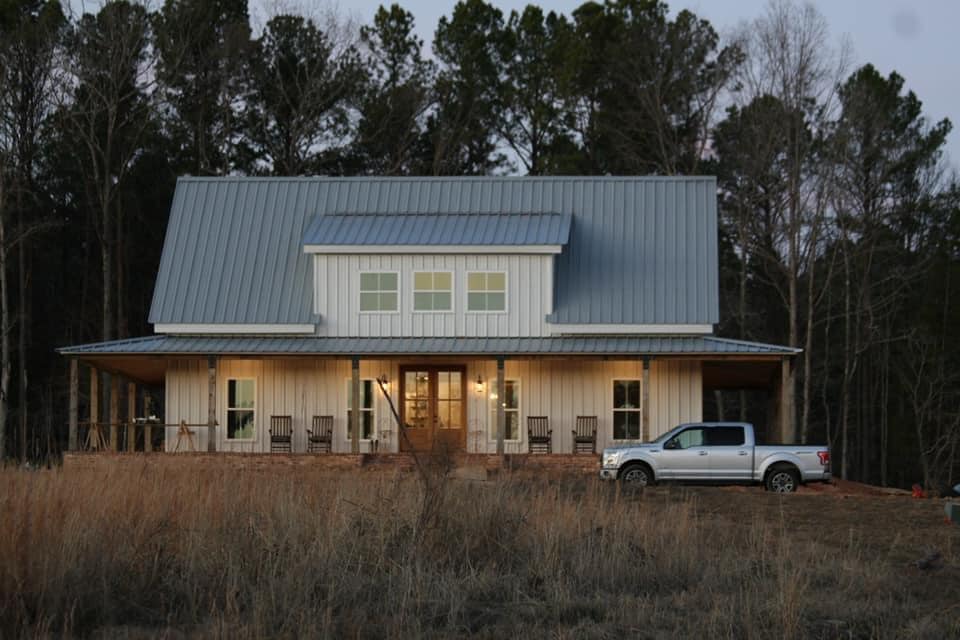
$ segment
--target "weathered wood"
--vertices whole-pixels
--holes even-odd
[[[504,442],[505,438],[505,386],[504,363],[504,358],[497,358],[497,379],[496,383],[497,389],[496,418],[496,426],[497,442],[496,451],[497,455],[503,455],[505,452]]]
[[[794,386],[792,378],[791,362],[789,357],[782,357],[781,364],[780,405],[779,410],[781,442],[786,443],[791,443],[795,442],[794,424],[793,391]]]
[[[650,393],[650,358],[644,356],[642,370],[642,388],[641,392],[642,396],[641,405],[641,437],[643,442],[648,442],[650,438],[650,419],[649,415]]]
[[[351,397],[350,428],[351,430],[351,452],[355,454],[359,453],[360,410],[360,382],[359,359],[353,357],[352,362]]]
[[[216,451],[216,358],[213,356],[208,356],[208,413],[207,426],[208,430],[207,447],[207,452],[212,452]]]
[[[76,358],[71,358],[69,368],[69,431],[68,450],[73,451],[78,450],[78,431],[79,391],[79,366]]]
[[[128,382],[127,387],[127,425],[126,450],[131,452],[136,450],[136,384],[132,382]]]
[[[110,450],[115,452],[118,451],[119,421],[119,398],[120,382],[119,377],[115,374],[111,374],[110,379],[109,402],[109,436]]]
[[[89,411],[89,424],[86,443],[88,449],[99,449],[102,441],[102,436],[99,429],[99,405],[100,397],[99,380],[100,382],[99,371],[94,367],[90,367],[89,372],[90,376]]]

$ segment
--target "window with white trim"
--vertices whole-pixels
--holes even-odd
[[[361,379],[360,384],[360,437],[363,441],[372,439],[375,424],[374,403],[374,391],[375,379]],[[347,440],[352,439],[352,409],[353,403],[352,380],[347,379]]]
[[[227,380],[227,402],[226,413],[227,417],[226,434],[227,440],[253,440],[255,436],[255,401],[256,387],[255,380],[251,378],[232,378]]]
[[[398,284],[399,278],[397,272],[361,272],[360,277],[360,312],[398,312]]]
[[[467,311],[474,312],[504,312],[506,308],[506,272],[467,272]]]
[[[516,379],[504,379],[504,395],[503,402],[505,418],[505,428],[504,439],[508,441],[520,441],[520,421],[521,417],[520,394],[520,381]],[[494,400],[491,405],[492,413],[490,422],[492,426],[490,430],[491,440],[497,440],[497,403],[501,400]],[[496,386],[494,382],[491,399],[496,392]]]
[[[641,436],[641,381],[637,379],[618,379],[613,381],[612,397],[613,401],[613,440],[639,440]]]
[[[414,282],[413,296],[414,300],[414,311],[423,312],[452,311],[452,287],[453,273],[444,271],[442,272],[414,272],[413,276]]]

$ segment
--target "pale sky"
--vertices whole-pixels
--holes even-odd
[[[906,79],[906,88],[915,92],[923,103],[925,114],[932,123],[947,116],[955,126],[948,140],[947,153],[953,166],[960,166],[960,73],[960,0],[812,0],[827,20],[836,44],[845,36],[852,46],[852,69],[870,61],[884,76],[895,70]],[[722,35],[742,22],[761,15],[768,0],[675,0],[668,3],[673,11],[686,8],[709,20]],[[420,35],[429,48],[435,27],[441,15],[450,15],[455,0],[403,0],[398,3],[414,15]],[[391,3],[374,0],[340,0],[338,9],[364,23],[370,22],[378,6]],[[568,14],[583,2],[567,0],[546,0],[536,3],[546,11],[553,10]],[[513,9],[521,10],[528,2],[517,0],[492,0],[506,14]]]

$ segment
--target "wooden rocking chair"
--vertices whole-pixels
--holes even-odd
[[[596,452],[596,440],[598,428],[598,418],[595,416],[576,416],[575,427],[572,433],[573,437],[573,453],[575,454],[583,452],[592,454]]]
[[[292,417],[288,415],[286,416],[270,416],[270,428],[269,428],[271,452],[292,452]]]
[[[312,429],[307,429],[308,441],[308,452],[320,452],[324,451],[329,454],[332,450],[332,435],[334,418],[330,415],[313,416],[312,423]]]
[[[548,454],[552,453],[552,431],[549,427],[549,419],[545,416],[530,416],[527,418],[528,426],[528,445],[530,453],[543,453]]]

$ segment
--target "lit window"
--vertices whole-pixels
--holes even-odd
[[[506,302],[505,294],[506,290],[506,274],[502,272],[473,272],[468,274],[467,281],[467,310],[474,312],[505,312]]]
[[[396,312],[398,308],[398,273],[375,273],[369,272],[360,274],[360,312]]]
[[[613,439],[618,440],[640,440],[641,417],[640,380],[613,380]]]
[[[414,311],[452,311],[452,274],[448,272],[414,272]]]
[[[228,379],[227,384],[228,389],[227,398],[227,439],[234,440],[250,440],[255,438],[255,379]]]
[[[367,440],[371,439],[374,428],[374,387],[375,381],[370,379],[365,379],[360,381],[360,428],[361,439]],[[352,380],[347,380],[347,405],[348,409],[347,418],[347,438],[352,440]]]

